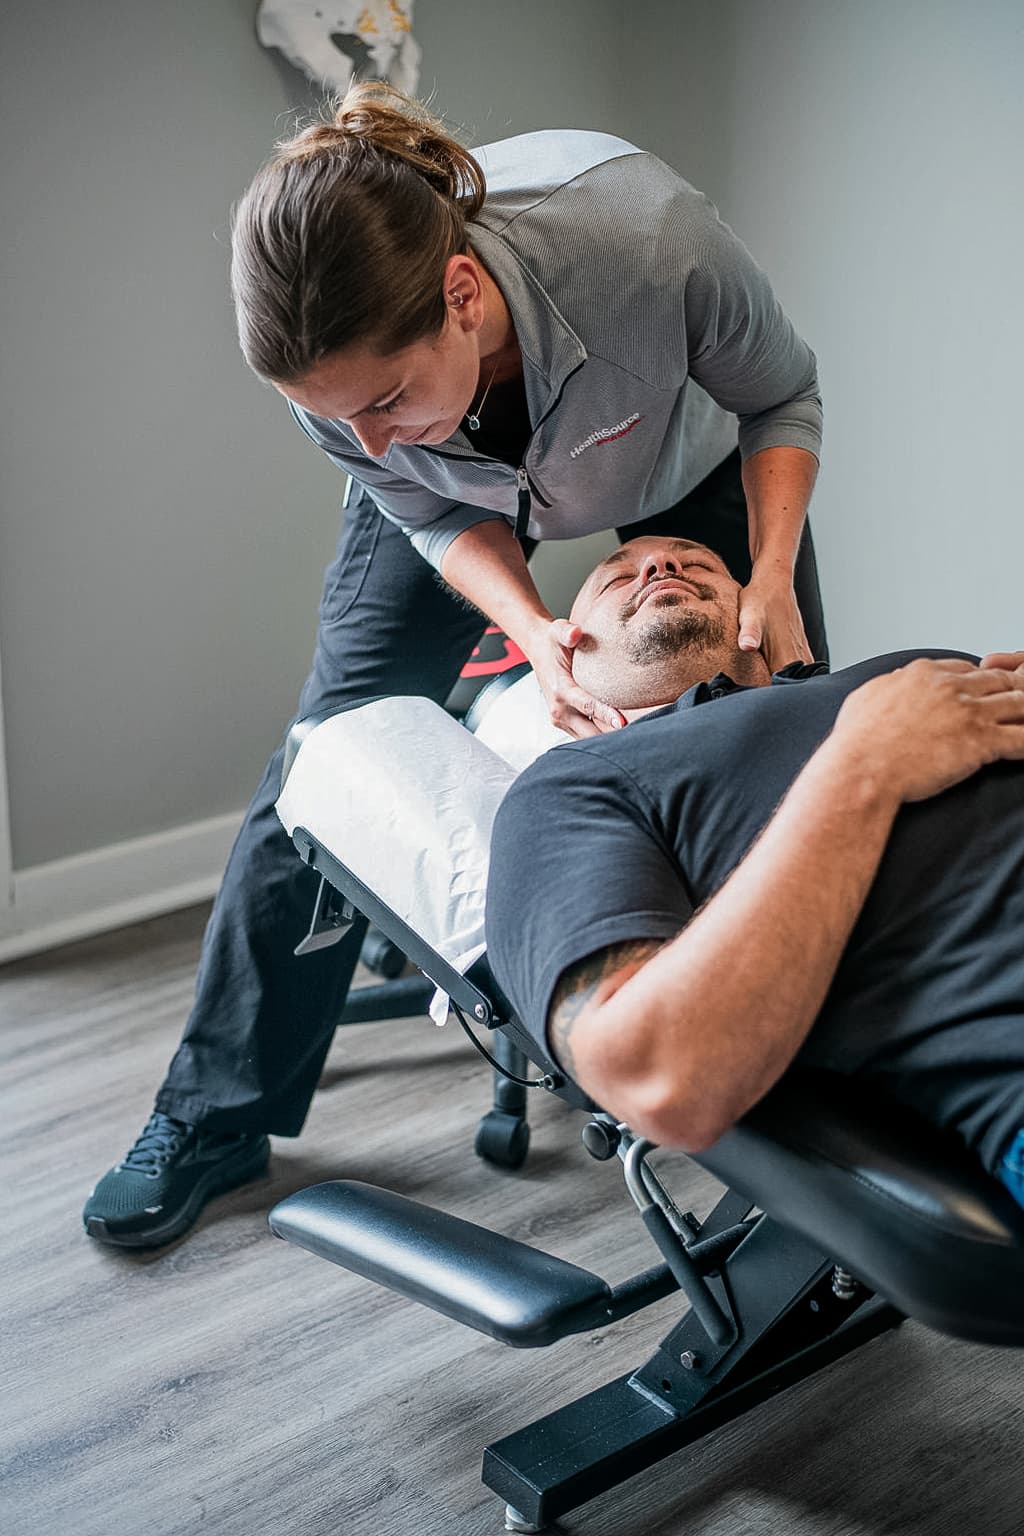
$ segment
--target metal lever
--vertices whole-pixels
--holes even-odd
[[[685,1242],[670,1222],[667,1213],[654,1201],[645,1178],[644,1162],[654,1143],[639,1137],[630,1146],[624,1160],[624,1175],[629,1192],[651,1237],[662,1254],[679,1286],[690,1302],[694,1312],[713,1343],[720,1347],[728,1345],[736,1336],[735,1323],[724,1311],[688,1252]]]
[[[335,904],[339,895],[325,878],[321,876],[309,930],[306,935],[293,951],[296,956],[302,956],[328,947],[340,941],[351,927],[356,913],[351,901],[343,900],[340,908]]]

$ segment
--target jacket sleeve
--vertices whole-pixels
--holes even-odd
[[[427,488],[389,472],[382,464],[365,454],[340,423],[314,416],[289,401],[289,409],[295,421],[308,438],[326,453],[329,459],[363,487],[382,515],[402,528],[420,554],[438,570],[447,546],[464,530],[481,522],[505,519],[501,513],[444,498]]]
[[[683,313],[689,373],[719,405],[739,417],[739,446],[744,460],[764,448],[794,445],[819,457],[822,433],[822,408],[815,355],[787,318],[766,277],[745,246],[703,197],[696,212],[691,203],[686,212],[697,225],[689,229],[687,244],[694,254],[685,279]]]

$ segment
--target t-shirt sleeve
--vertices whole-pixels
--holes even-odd
[[[546,1049],[546,1020],[554,988],[565,969],[607,946],[628,940],[673,937],[692,915],[693,906],[683,871],[658,829],[656,813],[630,775],[608,760],[595,742],[549,750],[517,780],[499,809],[492,841],[486,924],[489,964],[525,1029]]]

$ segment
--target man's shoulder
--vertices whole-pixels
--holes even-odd
[[[631,782],[630,759],[625,739],[635,727],[628,726],[621,730],[586,740],[570,741],[544,752],[517,776],[499,807],[495,829],[496,841],[515,841],[527,832],[534,833],[544,820],[557,827],[565,823],[565,804],[603,795],[621,796],[623,786]]]
[[[511,787],[499,811],[499,820],[521,827],[570,798],[620,792],[628,799],[656,794],[669,752],[678,777],[684,769],[677,755],[679,741],[685,734],[688,744],[683,762],[694,770],[710,760],[739,732],[757,731],[762,721],[788,717],[788,706],[801,697],[807,702],[800,714],[834,713],[846,695],[872,678],[896,670],[920,658],[957,657],[977,662],[978,657],[953,648],[901,649],[865,659],[839,669],[794,677],[776,676],[771,688],[738,688],[719,703],[709,693],[707,702],[700,701],[708,686],[697,684],[675,701],[618,730],[585,740],[571,741],[547,751],[522,772]]]
[[[502,804],[531,797],[540,790],[571,785],[599,774],[610,761],[614,762],[614,752],[609,756],[606,736],[582,740],[570,740],[544,751],[518,775]],[[621,731],[608,734],[617,738],[625,734]]]
[[[952,648],[922,647],[901,649],[871,657],[825,674],[830,680],[848,687],[856,686],[873,678],[899,669],[919,659],[940,659],[957,658],[976,663],[979,659],[978,655]]]

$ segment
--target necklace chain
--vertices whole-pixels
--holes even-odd
[[[475,432],[480,430],[480,414],[485,404],[495,377],[498,366],[496,362],[480,401],[475,410],[471,410],[465,417],[468,430]]]

